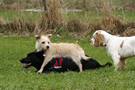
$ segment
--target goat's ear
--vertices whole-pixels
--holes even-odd
[[[38,40],[42,37],[40,35],[35,35],[36,40]]]
[[[48,34],[47,37],[50,37],[48,38],[52,37],[52,34]]]

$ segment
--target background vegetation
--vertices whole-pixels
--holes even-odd
[[[122,36],[133,36],[135,33],[135,6],[135,2],[132,0],[78,0],[48,0],[29,0],[25,1],[21,0],[0,0],[1,8],[0,6],[1,11],[0,26],[0,32],[2,33],[18,35],[42,34],[49,33],[57,34],[61,35],[61,33],[65,32],[69,32],[73,34],[74,36],[87,36],[92,32],[98,29],[102,29],[109,32],[113,34],[118,34]],[[43,1],[46,1],[46,8],[48,8],[44,11],[43,5]],[[83,31],[83,35],[82,34]]]

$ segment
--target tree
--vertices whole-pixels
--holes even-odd
[[[43,1],[44,11],[44,13],[47,9],[46,0],[41,0]]]

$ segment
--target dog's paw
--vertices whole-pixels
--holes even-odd
[[[40,69],[37,73],[39,74],[43,72],[41,71]]]
[[[114,71],[115,72],[119,71],[115,68]]]
[[[41,74],[43,72],[37,72],[37,74]]]

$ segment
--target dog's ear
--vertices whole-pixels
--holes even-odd
[[[103,44],[105,38],[103,37],[105,36],[100,33],[102,32],[97,32],[94,37],[95,41],[94,46],[98,47],[99,46]]]
[[[101,31],[99,31],[96,33],[97,35],[101,34]]]
[[[47,37],[50,37],[48,38],[52,37],[52,34],[48,34]]]
[[[36,35],[35,36],[36,40],[39,40],[41,37],[42,36]]]

